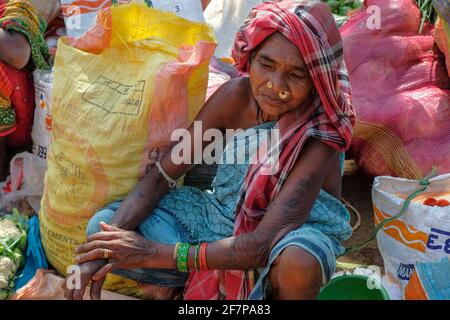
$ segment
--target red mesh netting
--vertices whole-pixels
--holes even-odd
[[[432,26],[426,25],[422,33],[418,34],[420,23],[420,11],[413,0],[366,0],[362,9],[355,13],[340,30],[344,41],[345,59],[350,74],[354,103],[358,117],[352,144],[352,151],[362,169],[371,175],[391,175],[412,178],[419,178],[429,173],[433,165],[437,166],[440,173],[450,172],[450,83],[443,56],[437,48],[432,33]],[[371,29],[374,25],[374,14],[379,8],[380,28]]]

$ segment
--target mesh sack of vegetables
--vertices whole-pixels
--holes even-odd
[[[450,125],[450,80],[447,74],[443,55],[434,45],[432,24],[425,22],[420,33],[421,25],[421,13],[415,2],[410,0],[366,0],[361,10],[354,14],[340,29],[344,41],[345,59],[349,72],[358,119],[352,143],[352,151],[361,168],[371,175],[387,175],[418,179],[430,172],[434,164],[442,174],[450,171]]]
[[[23,267],[25,259],[24,255],[27,238],[27,229],[28,225],[26,217],[22,215],[15,209],[13,214],[0,217],[0,300],[8,299],[13,292],[16,271]]]

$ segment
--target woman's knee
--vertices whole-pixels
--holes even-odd
[[[90,219],[90,220],[87,226],[86,232],[87,236],[97,233],[101,231],[100,223],[102,222],[109,223],[111,220],[115,213],[115,212],[109,209],[104,209],[99,211]]]
[[[272,265],[269,275],[269,279],[274,290],[274,298],[281,299],[315,299],[319,293],[322,283],[322,273],[320,265],[316,258],[300,247],[296,246],[289,246],[283,250],[279,256]]]

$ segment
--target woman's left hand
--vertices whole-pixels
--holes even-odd
[[[145,268],[149,260],[155,257],[157,251],[156,244],[146,239],[135,232],[121,229],[101,222],[101,227],[103,231],[90,236],[87,243],[77,247],[76,252],[77,253],[76,262],[81,263],[97,259],[109,259],[108,263],[94,275],[93,280],[99,279],[103,277],[108,273],[115,269],[128,269]]]

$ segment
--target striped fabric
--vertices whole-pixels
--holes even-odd
[[[304,1],[287,0],[279,2],[268,2],[254,8],[238,32],[233,50],[233,56],[240,71],[248,73],[250,56],[258,45],[275,32],[279,32],[297,46],[307,66],[314,84],[317,94],[297,109],[283,115],[276,125],[280,131],[281,143],[278,173],[271,175],[262,174],[264,160],[250,167],[241,189],[240,199],[237,206],[234,232],[235,236],[253,231],[262,219],[267,207],[280,191],[299,155],[304,144],[308,138],[315,137],[337,150],[344,151],[350,146],[353,127],[356,121],[355,114],[351,101],[351,90],[347,71],[344,63],[342,41],[329,7],[320,1]],[[252,289],[251,272],[233,271],[192,272],[186,286],[185,299],[247,299]]]

